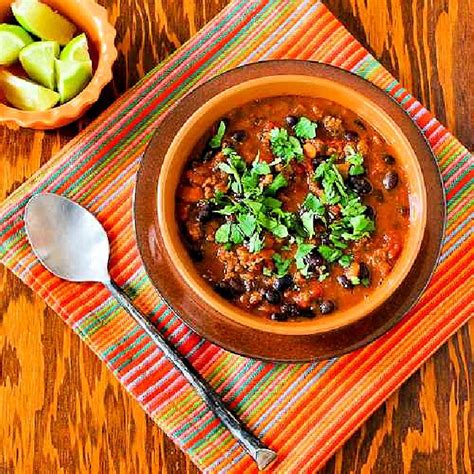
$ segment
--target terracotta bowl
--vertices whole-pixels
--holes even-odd
[[[91,81],[83,91],[69,102],[46,111],[36,112],[18,110],[8,105],[2,98],[0,93],[0,123],[13,123],[23,127],[38,129],[53,129],[69,124],[84,114],[92,104],[97,101],[104,86],[112,80],[112,66],[118,56],[114,43],[116,32],[112,25],[108,22],[107,11],[93,0],[40,0],[67,18],[77,26],[77,34],[84,32],[88,39],[91,56],[93,61],[94,75]],[[0,0],[0,23],[16,23],[12,14],[10,6],[14,0]]]
[[[429,148],[418,129],[400,107],[384,93],[369,83],[349,73],[317,63],[289,61],[279,61],[249,65],[224,74],[203,85],[182,101],[160,126],[145,156],[139,173],[136,192],[135,211],[138,242],[146,268],[155,284],[170,304],[177,309],[182,318],[199,332],[226,347],[246,355],[283,360],[296,360],[283,353],[276,357],[268,356],[268,351],[251,351],[221,334],[229,328],[240,328],[240,333],[250,333],[269,341],[273,338],[289,341],[309,340],[347,330],[384,311],[397,299],[400,307],[406,307],[404,299],[412,304],[426,284],[437,257],[444,219],[443,195],[438,173]],[[381,287],[374,292],[371,298],[343,311],[305,321],[279,323],[262,318],[237,308],[216,294],[206,281],[198,274],[181,240],[175,218],[175,194],[183,167],[203,132],[232,109],[255,99],[283,95],[297,95],[328,98],[354,111],[363,119],[374,126],[393,148],[398,150],[397,161],[404,170],[408,180],[411,219],[405,247],[390,275]],[[425,181],[437,180],[438,195],[437,214],[442,213],[441,226],[437,230],[428,272],[421,278],[414,294],[404,295],[418,256],[427,234],[427,218],[431,204],[427,201]],[[315,357],[317,351],[310,352],[305,351],[304,359]],[[426,174],[423,165],[425,161],[431,164],[430,173]],[[156,271],[166,268],[168,272],[165,276]],[[385,314],[386,321],[393,319],[390,314]],[[149,209],[144,212],[145,201]]]

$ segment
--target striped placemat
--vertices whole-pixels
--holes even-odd
[[[135,304],[151,318],[222,396],[232,409],[270,446],[278,452],[278,462],[272,466],[273,472],[313,472],[324,464],[335,451],[368,416],[455,331],[468,320],[472,311],[469,277],[473,271],[473,245],[468,192],[472,179],[472,155],[358,43],[324,5],[313,0],[240,0],[232,3],[197,35],[149,74],[0,206],[0,260],[45,300],[88,344],[166,433],[189,454],[200,468],[209,472],[254,472],[256,467],[239,446],[144,334],[98,284],[83,285],[68,283],[55,278],[38,264],[26,240],[22,218],[25,203],[33,193],[46,190],[68,196],[91,210],[106,227],[112,243],[111,273],[134,299]],[[140,262],[132,229],[131,204],[135,175],[141,155],[157,124],[178,99],[197,84],[225,70],[245,63],[278,58],[313,59],[356,72],[389,92],[408,112],[422,129],[438,158],[448,196],[448,225],[440,263],[433,280],[416,307],[390,332],[372,344],[347,356],[313,364],[274,364],[255,361],[231,354],[201,339],[185,327],[153,290]]]

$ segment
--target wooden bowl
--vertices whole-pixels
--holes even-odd
[[[303,360],[334,355],[354,348],[376,337],[397,321],[416,300],[427,282],[436,262],[444,226],[444,196],[438,171],[429,147],[414,123],[390,97],[366,81],[339,69],[316,63],[297,61],[273,61],[245,66],[216,77],[186,97],[160,125],[144,157],[138,176],[135,200],[135,217],[138,243],[145,266],[153,282],[168,302],[192,328],[201,334],[226,348],[245,355],[275,360]],[[216,294],[204,279],[200,277],[181,241],[175,217],[175,193],[183,167],[202,133],[230,110],[254,99],[281,95],[298,95],[328,98],[352,110],[375,127],[390,145],[398,149],[398,161],[409,180],[411,222],[405,248],[387,280],[369,299],[347,310],[305,321],[279,323],[255,316],[234,306]],[[430,185],[430,201],[426,197],[425,180]],[[339,342],[331,339],[339,334]],[[431,191],[432,186],[436,189],[434,196]]]
[[[40,0],[68,19],[77,26],[77,34],[84,32],[87,37],[93,63],[94,73],[93,77],[84,90],[74,98],[66,103],[45,111],[33,112],[20,110],[10,106],[0,99],[0,123],[13,123],[23,127],[37,129],[53,129],[69,124],[84,114],[92,104],[97,101],[104,86],[112,80],[112,67],[117,57],[117,51],[114,44],[116,31],[108,21],[107,11],[94,0]],[[10,7],[14,0],[0,0],[0,22],[15,23]]]

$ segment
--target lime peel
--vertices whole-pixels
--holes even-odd
[[[19,58],[23,68],[30,78],[42,85],[53,90],[56,88],[56,83],[55,60],[59,55],[60,48],[58,43],[53,41],[41,41],[30,44],[21,51]]]
[[[4,24],[0,24],[0,65],[9,65],[15,63],[18,59],[21,50],[26,46],[33,42],[33,40],[29,34],[21,27],[17,25]]]
[[[76,96],[85,88],[92,78],[92,61],[71,61],[55,60],[57,84],[57,88],[60,96],[61,103],[67,102]]]
[[[57,41],[61,45],[66,45],[72,38],[76,29],[75,25],[60,14],[56,12],[47,5],[42,3],[37,0],[16,0],[11,6],[13,14],[20,25],[28,31],[43,40]]]
[[[56,105],[60,98],[58,93],[28,80],[14,75],[6,71],[0,71],[0,84],[7,100],[10,104],[19,109],[27,111],[42,111],[50,109]]]

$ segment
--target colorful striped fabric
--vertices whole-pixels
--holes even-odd
[[[272,468],[274,472],[286,473],[315,472],[374,410],[472,315],[472,296],[468,282],[473,272],[473,246],[469,192],[473,176],[472,155],[366,51],[322,4],[312,0],[239,0],[234,2],[189,42],[149,74],[7,200],[0,208],[0,257],[2,262],[43,298],[89,345],[163,430],[206,472],[255,472],[255,465],[145,335],[100,286],[72,284],[53,277],[36,261],[26,240],[22,217],[25,203],[33,193],[46,190],[68,196],[92,211],[106,227],[112,244],[111,273],[133,298],[136,306],[146,313],[215,388],[234,411],[270,446],[278,452],[278,461]],[[278,58],[312,59],[328,63],[359,74],[386,90],[403,106],[422,129],[438,158],[448,196],[448,221],[446,237],[438,269],[430,285],[417,305],[393,330],[367,347],[340,358],[312,364],[272,364],[247,359],[227,352],[201,339],[181,323],[154,291],[139,260],[132,228],[131,205],[135,176],[141,155],[157,124],[183,95],[199,83],[225,70],[245,63]]]

